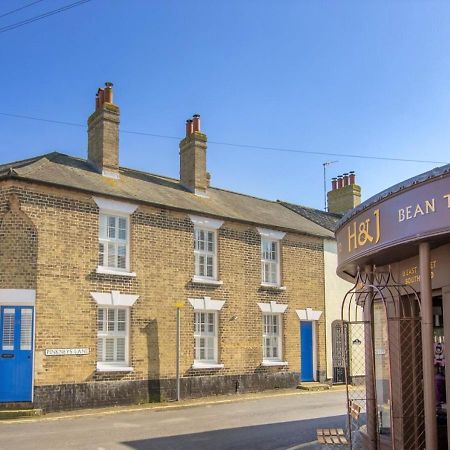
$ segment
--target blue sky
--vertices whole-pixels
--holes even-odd
[[[115,101],[121,108],[121,128],[169,136],[183,136],[185,119],[197,111],[202,117],[202,128],[211,141],[312,151],[450,162],[450,1],[413,0],[359,1],[282,0],[277,2],[262,0],[189,0],[95,0],[52,17],[1,34],[2,27],[70,3],[76,0],[45,0],[36,5],[0,19],[0,113],[18,114],[84,124],[93,109],[96,89],[106,81],[114,82]],[[355,169],[364,199],[403,179],[440,165],[369,160],[225,146],[211,143],[208,148],[208,166],[214,186],[272,199],[282,199],[323,209],[323,161],[339,160],[328,169],[328,178]],[[21,159],[55,150],[83,158],[87,153],[86,129],[0,116],[0,163]],[[119,156],[122,165],[178,178],[178,140],[122,133]],[[1,0],[0,14],[24,5],[31,0]]]

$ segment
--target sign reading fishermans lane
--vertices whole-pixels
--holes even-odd
[[[378,202],[371,208],[364,210],[345,223],[337,230],[336,235],[338,246],[338,266],[341,267],[348,262],[354,262],[360,257],[397,244],[407,242],[428,236],[446,233],[450,233],[450,177],[448,176],[412,187]]]

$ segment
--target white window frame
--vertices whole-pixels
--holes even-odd
[[[282,362],[282,335],[283,337],[282,328],[282,314],[278,313],[263,313],[262,317],[263,319],[263,362]],[[275,338],[277,339],[277,343],[276,347],[278,356],[275,357],[267,355],[266,350],[267,350],[266,341],[267,338],[271,339]],[[277,333],[266,333],[266,318],[276,318]],[[273,348],[273,344],[271,343],[270,347]],[[273,324],[269,325],[273,327]]]
[[[134,369],[129,365],[130,343],[130,320],[131,308],[139,297],[138,295],[122,294],[118,291],[112,291],[110,292],[104,292],[100,293],[96,292],[91,292],[91,295],[97,304],[99,308],[107,308],[112,309],[114,308],[126,310],[125,355],[125,361],[110,361],[106,362],[102,361],[97,361],[97,371],[103,371],[107,372],[112,371],[125,371],[130,372]],[[96,319],[97,337],[105,337],[98,334],[103,334],[106,332],[99,332],[98,329],[97,321]]]
[[[204,280],[217,280],[217,231],[213,229],[194,227],[194,278],[199,281]],[[213,252],[209,252],[208,249],[200,250],[196,248],[197,238],[197,233],[201,232],[202,230],[205,234],[205,245],[208,246],[208,233],[212,233],[213,237]],[[199,264],[197,262],[197,258],[203,255],[205,262],[205,272],[207,272],[207,258],[212,256],[212,276],[204,275],[200,275],[198,269]]]
[[[189,216],[194,225],[194,274],[192,280],[195,283],[214,284],[219,285],[223,283],[218,278],[218,230],[224,222],[219,220],[197,216],[191,215]],[[208,252],[208,250],[200,250],[196,249],[196,243],[197,241],[196,236],[199,231],[203,231],[205,233],[213,233],[213,252]],[[197,271],[197,264],[196,260],[198,255],[203,255],[205,258],[205,267],[208,255],[213,258],[212,276],[203,275],[199,275]],[[206,246],[208,241],[206,240]]]
[[[97,273],[117,275],[128,276],[136,276],[135,272],[130,272],[130,259],[131,241],[130,237],[131,231],[131,214],[137,209],[137,205],[99,197],[94,197],[94,200],[99,208],[99,246],[102,241],[105,243],[104,262],[102,266],[99,259],[98,262]],[[126,236],[125,245],[126,249],[125,262],[125,268],[113,267],[106,265],[107,263],[107,243],[110,242],[107,238],[102,239],[100,234],[101,226],[101,218],[106,216],[111,216],[115,217],[118,225],[118,218],[122,218],[126,219]],[[118,237],[113,242],[119,242]],[[100,252],[97,249],[98,260]],[[108,228],[107,223],[106,226]]]
[[[261,284],[264,286],[271,286],[278,287],[281,285],[280,280],[280,246],[279,241],[269,239],[265,238],[261,238]],[[275,243],[275,259],[270,259],[264,258],[264,248],[266,242],[271,246]],[[275,266],[275,274],[276,280],[272,281],[265,279],[266,265],[272,265],[273,263]]]
[[[98,347],[97,350],[97,368],[101,370],[108,370],[112,371],[117,370],[124,371],[122,370],[130,371],[129,362],[129,339],[130,317],[130,308],[122,306],[99,305],[97,312],[98,315],[101,308],[106,312],[103,317],[104,330],[100,331],[98,328],[98,316],[97,317],[97,346],[99,339],[115,338],[113,339],[121,338],[125,338],[124,349],[124,361],[108,361],[104,360],[100,361],[98,359]],[[115,320],[114,322],[116,327],[118,310],[125,310],[125,329],[123,332],[114,330],[115,331],[107,331],[108,320],[107,311],[114,310]],[[116,357],[117,350],[116,343],[114,352]],[[105,354],[105,345],[104,343],[102,353]]]
[[[218,312],[211,310],[195,310],[194,313],[194,365],[218,365]],[[213,342],[213,358],[211,359],[198,357],[200,352],[199,347],[199,340],[203,338],[206,339],[212,338]],[[202,332],[198,329],[200,325],[200,322],[196,320],[201,314],[205,314],[207,316],[212,313],[213,317],[213,333],[209,335],[208,331]],[[205,328],[209,325],[208,321],[205,322]],[[207,349],[210,347],[206,346],[204,347]]]
[[[257,303],[262,313],[262,354],[263,356],[261,366],[287,366],[289,363],[283,360],[283,315],[287,309],[288,305],[275,302],[276,301],[271,301],[267,303]],[[275,358],[265,357],[265,326],[264,317],[269,315],[277,315],[279,318],[278,331],[279,329],[278,338],[278,351],[279,357]]]
[[[192,368],[195,369],[219,369],[225,366],[219,362],[219,350],[218,346],[219,328],[219,313],[225,302],[221,300],[213,300],[209,297],[203,297],[205,298],[193,299],[188,299],[194,310],[194,362]],[[197,338],[201,338],[201,334],[196,332],[196,325],[195,314],[204,312],[205,314],[212,313],[214,314],[214,356],[213,360],[203,359],[197,359]]]
[[[260,253],[261,261],[261,286],[274,287],[281,288],[281,241],[286,233],[278,231],[261,228],[257,228],[258,231],[261,237]],[[264,250],[263,252],[265,242],[269,242],[271,245],[275,242],[276,256],[275,260],[269,259],[264,258]],[[276,281],[269,281],[265,280],[265,268],[266,264],[276,264]]]

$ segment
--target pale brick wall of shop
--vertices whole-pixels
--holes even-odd
[[[282,372],[299,373],[300,362],[299,320],[295,310],[308,307],[324,311],[323,243],[322,239],[288,232],[282,242],[282,282],[286,291],[261,290],[260,236],[254,225],[225,221],[218,234],[219,278],[224,284],[215,288],[191,284],[194,266],[193,247],[193,226],[188,214],[141,204],[131,218],[131,269],[138,275],[134,278],[96,273],[98,257],[98,209],[91,195],[66,189],[15,181],[4,181],[0,186],[1,225],[0,230],[0,288],[36,288],[35,386],[74,384],[108,380],[112,381],[173,379],[175,375],[175,303],[183,300],[185,305],[182,310],[181,367],[183,376],[208,375],[219,376]],[[96,373],[96,305],[89,292],[111,292],[111,289],[140,296],[131,310],[130,337],[130,364],[135,370],[130,373]],[[187,299],[205,297],[226,301],[219,315],[219,359],[225,368],[209,372],[192,370],[193,356],[193,310]],[[262,315],[257,303],[275,301],[289,305],[283,317],[283,359],[289,362],[288,368],[264,368],[260,366],[262,358]],[[325,345],[325,313],[317,323],[318,370],[324,375],[326,368]],[[75,348],[89,347],[89,355],[69,356],[45,356],[45,348]],[[13,191],[19,199],[21,207],[8,208],[8,200]]]

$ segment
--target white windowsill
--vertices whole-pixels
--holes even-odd
[[[281,286],[272,284],[265,283],[261,283],[261,287],[265,289],[270,289],[274,290],[285,291],[286,289],[286,287],[285,286]]]
[[[224,367],[224,364],[211,363],[195,362],[194,362],[192,366],[193,369],[220,369]]]
[[[205,278],[197,276],[193,276],[192,279],[192,283],[197,284],[205,284],[217,286],[223,285],[223,281],[213,279],[209,278]]]
[[[127,366],[112,365],[105,363],[99,363],[98,361],[97,366],[97,371],[104,372],[132,372],[135,370],[131,367]]]
[[[101,266],[97,266],[96,273],[102,274],[115,275],[130,277],[136,277],[136,273],[135,272],[131,272],[118,270],[111,268],[106,268]]]
[[[263,360],[261,364],[263,366],[269,367],[272,366],[288,366],[288,362],[284,361],[267,360]]]

